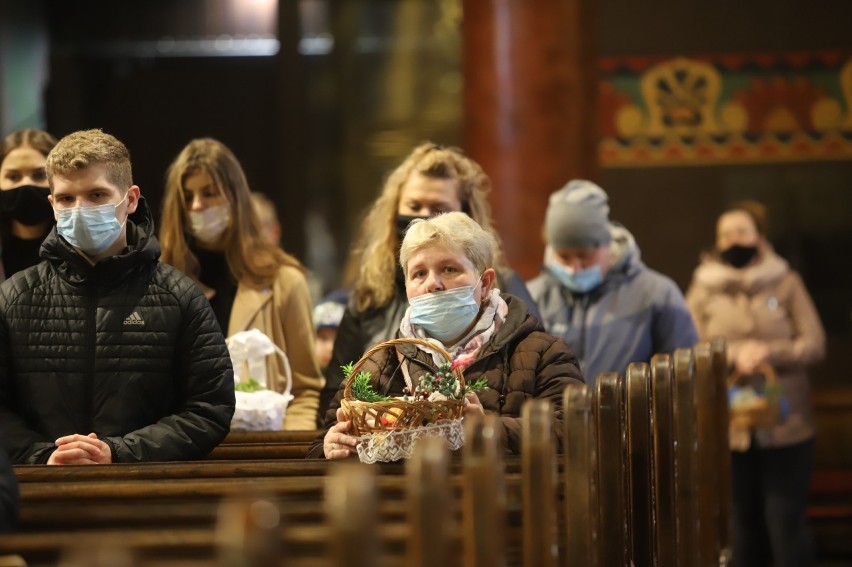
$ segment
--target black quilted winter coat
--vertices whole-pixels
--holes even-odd
[[[65,435],[95,433],[112,447],[114,462],[182,460],[201,458],[219,444],[228,432],[234,408],[233,373],[225,341],[208,302],[192,280],[177,270],[159,262],[160,247],[153,235],[153,222],[147,204],[142,199],[127,225],[128,248],[121,254],[91,265],[52,230],[41,247],[42,263],[18,273],[0,286],[0,433],[14,463],[45,463],[53,451],[55,439]]]

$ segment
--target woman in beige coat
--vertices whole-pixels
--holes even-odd
[[[304,273],[298,261],[263,236],[260,220],[250,199],[250,190],[243,170],[233,153],[220,142],[209,138],[192,140],[176,158],[168,170],[160,236],[163,260],[190,275],[205,291],[223,330],[230,336],[241,331],[257,329],[267,335],[288,357],[293,382],[291,392],[294,397],[285,414],[284,428],[289,430],[314,429],[322,380],[314,353],[314,331],[311,316],[311,302]],[[279,357],[268,357],[267,372],[278,392],[284,390],[286,375]]]
[[[730,369],[746,376],[758,374],[763,365],[768,364],[774,369],[781,387],[784,411],[777,425],[745,433],[745,444],[732,453],[734,501],[734,560],[737,564],[757,567],[770,565],[803,567],[813,563],[813,552],[805,511],[813,459],[814,422],[807,368],[824,356],[825,335],[819,317],[800,277],[772,248],[766,239],[766,211],[760,203],[744,202],[733,206],[720,216],[717,224],[716,251],[705,256],[696,271],[686,297],[701,339],[723,335],[727,340]]]

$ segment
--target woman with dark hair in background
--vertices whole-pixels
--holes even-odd
[[[53,210],[47,198],[50,192],[45,167],[46,157],[57,141],[51,134],[40,130],[24,129],[8,134],[0,146],[0,240],[2,244],[2,267],[6,277],[38,263],[40,245],[55,223]]]
[[[201,286],[210,301],[223,332],[228,336],[251,329],[258,329],[269,337],[288,356],[293,382],[291,392],[294,398],[287,408],[283,429],[294,430],[315,430],[318,402],[322,381],[314,353],[314,329],[311,316],[311,302],[303,270],[299,262],[266,237],[251,198],[247,179],[236,157],[225,145],[215,139],[203,138],[191,141],[174,160],[167,173],[160,237],[162,260],[185,272]],[[268,357],[267,372],[272,377],[269,386],[280,392],[285,388],[286,372],[279,357]]]
[[[789,407],[774,426],[746,430],[737,435],[738,429],[733,426],[731,435],[734,515],[734,561],[737,566],[760,567],[805,567],[814,563],[814,552],[805,512],[814,454],[814,421],[807,367],[824,357],[825,334],[816,310],[800,276],[775,252],[766,237],[767,215],[763,205],[752,200],[732,205],[717,221],[715,250],[702,258],[686,297],[701,338],[724,336],[727,341],[729,366],[740,375],[757,381],[767,365],[774,369],[783,399]]]

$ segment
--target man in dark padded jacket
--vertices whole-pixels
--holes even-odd
[[[132,179],[129,153],[123,143],[96,129],[69,134],[48,155],[46,167],[57,224],[41,246],[42,263],[15,275],[0,286],[0,427],[10,456],[15,463],[79,464],[197,459],[211,451],[227,435],[234,408],[233,373],[223,336],[207,300],[191,280],[178,270],[159,262],[160,247],[155,239],[151,213]]]

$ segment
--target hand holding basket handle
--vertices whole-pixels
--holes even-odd
[[[326,459],[337,459],[346,458],[357,453],[358,438],[348,434],[351,428],[351,423],[346,417],[342,408],[338,408],[336,413],[337,423],[331,427],[324,437],[323,445],[324,455]]]

